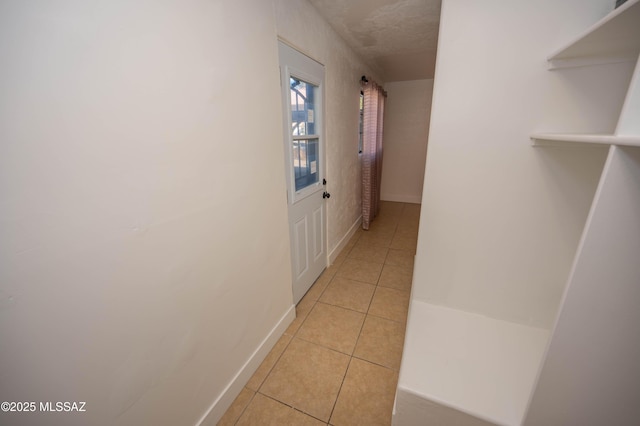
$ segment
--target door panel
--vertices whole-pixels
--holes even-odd
[[[304,295],[322,272],[327,266],[326,242],[325,233],[326,232],[324,202],[321,191],[289,205],[289,215],[292,246],[293,288],[294,302],[297,303]]]
[[[314,252],[313,250],[314,257],[314,261],[318,261],[319,257],[325,254],[323,247],[324,247],[324,240],[323,229],[324,217],[322,205],[320,205],[313,213],[313,230],[312,235]]]
[[[324,146],[322,117],[323,101],[324,66],[282,43],[279,43],[283,111],[284,151],[287,181],[288,209],[292,258],[293,286],[293,300],[297,303],[327,266],[326,227],[325,200],[323,196],[324,188]]]
[[[293,238],[295,242],[295,246],[293,249],[295,253],[296,266],[297,264],[295,278],[298,279],[304,275],[304,273],[308,271],[309,262],[308,237],[308,228],[307,217],[304,216],[292,226],[294,234]]]

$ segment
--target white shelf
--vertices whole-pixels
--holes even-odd
[[[548,58],[552,68],[595,64],[635,60],[640,52],[640,0],[628,0],[627,2],[607,15],[573,40],[552,54]]]
[[[464,311],[413,300],[411,304],[405,343],[405,350],[398,385],[398,392],[407,392],[420,397],[412,409],[418,418],[431,419],[433,424],[480,425],[480,418],[492,424],[514,426],[521,425],[526,408],[549,337],[550,331],[495,319]],[[452,413],[447,414],[445,408],[477,418],[463,421]]]
[[[579,134],[557,133],[535,133],[530,136],[533,141],[533,146],[571,146],[575,144],[613,145],[632,146],[640,146],[640,136],[623,136],[607,134]]]

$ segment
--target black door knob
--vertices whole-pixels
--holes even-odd
[[[323,198],[330,198],[330,193],[329,193],[325,191],[323,194]]]

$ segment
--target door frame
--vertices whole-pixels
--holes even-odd
[[[306,292],[308,288],[301,295],[296,292],[295,286],[297,277],[294,253],[296,243],[293,236],[291,214],[293,206],[311,196],[325,190],[326,166],[325,114],[325,80],[324,65],[298,50],[285,40],[278,38],[279,56],[282,47],[301,57],[302,61],[307,61],[311,68],[307,68],[299,63],[293,65],[285,62],[280,56],[280,73],[283,133],[283,146],[284,150],[289,232],[289,238],[291,246],[292,292],[296,304]],[[316,99],[320,106],[315,112],[316,130],[313,136],[318,138],[318,182],[310,185],[298,191],[295,190],[295,178],[293,174],[293,159],[291,148],[294,138],[291,131],[292,123],[290,99],[289,82],[291,77],[297,78],[318,87],[316,95]],[[324,265],[318,276],[314,277],[309,286],[310,287],[329,264],[327,207],[323,200],[321,207],[322,211],[322,246]],[[305,139],[304,135],[299,139]]]

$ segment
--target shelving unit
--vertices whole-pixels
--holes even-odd
[[[568,44],[548,57],[552,68],[591,65],[635,59],[636,65],[614,133],[609,135],[595,134],[536,133],[530,135],[534,146],[608,146],[608,155],[575,256],[551,338],[538,377],[524,425],[533,426],[552,424],[632,424],[640,417],[640,409],[633,401],[640,400],[640,343],[637,327],[640,322],[640,310],[636,307],[640,297],[640,159],[640,15],[640,0],[629,0]]]
[[[635,60],[640,52],[640,0],[630,0],[625,3],[564,46],[558,49],[547,58],[552,69],[556,68]]]
[[[425,198],[432,209],[422,215],[430,219],[421,230],[393,424],[399,426],[418,424],[519,426],[635,424],[640,416],[640,341],[638,330],[640,322],[640,169],[640,80],[638,66],[629,84],[629,68],[640,52],[640,0],[630,0],[548,58],[565,67],[611,63],[589,69],[546,71],[535,66],[542,59],[530,56],[562,30],[556,25],[573,19],[589,27],[593,15],[614,0],[573,0],[561,5],[551,0],[534,4],[522,1],[508,12],[489,5],[482,8],[482,18],[462,0],[450,2],[442,15],[439,64],[430,133],[432,164],[443,158],[441,165],[427,172]],[[469,199],[469,211],[482,213],[503,207],[519,221],[517,227],[524,237],[517,241],[495,237],[497,243],[509,242],[509,248],[532,243],[543,255],[509,270],[494,262],[490,253],[472,266],[470,256],[483,248],[474,234],[458,238],[451,231],[472,234],[493,218],[481,214],[482,221],[467,216],[445,221],[446,210],[436,206],[460,206],[450,202],[451,193],[469,194],[474,186],[443,169],[456,160],[467,166],[466,155],[483,166],[451,169],[478,178],[479,186],[489,183],[501,189],[515,188],[502,203],[496,196]],[[511,147],[518,124],[498,136],[510,121],[526,123],[532,114],[560,119],[555,112],[574,107],[561,127],[531,134],[536,152],[505,156],[495,148]],[[467,86],[469,107],[460,110],[454,100],[460,93],[459,59],[479,48],[491,64],[478,69],[480,78]],[[505,174],[495,178],[489,167],[513,160],[536,168],[524,181]],[[543,323],[529,317],[529,325],[505,313],[512,301],[522,313],[530,307],[521,301],[536,298],[545,314]],[[506,94],[498,108],[480,112],[477,107],[488,89],[501,90],[519,84],[521,91]],[[490,72],[507,58],[529,66],[526,73],[511,73],[506,84],[504,75],[494,79]],[[512,206],[520,200],[542,213],[536,221]],[[492,150],[486,155],[475,145],[451,142],[472,136]],[[479,275],[488,264],[494,266],[497,287]],[[523,103],[531,94],[537,100],[510,115],[507,109],[512,103]],[[549,17],[553,24],[545,38],[536,38],[532,29],[543,29]],[[584,134],[584,123],[593,128],[616,129],[608,134]],[[594,150],[550,149],[545,146],[581,146]],[[546,271],[552,266],[558,273],[540,274],[526,282],[532,271]],[[477,134],[456,129],[469,123]],[[473,248],[465,253],[457,249],[468,241]],[[525,189],[528,199],[519,199],[514,193]],[[494,249],[492,238],[485,238],[487,250]],[[633,40],[619,48],[619,38]],[[505,43],[504,39],[510,30],[514,37]],[[492,304],[484,303],[486,294],[493,298]],[[538,96],[539,88],[550,89]]]
[[[534,146],[578,146],[575,144],[596,144],[630,146],[640,146],[640,0],[630,0],[596,23],[586,31],[548,57],[551,68],[583,66],[622,61],[636,60],[635,70],[631,79],[618,121],[615,132],[609,135],[603,134],[535,133],[530,136]]]

